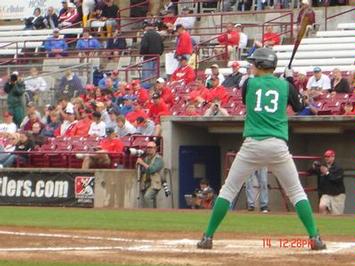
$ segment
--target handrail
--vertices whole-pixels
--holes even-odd
[[[355,7],[352,8],[348,10],[334,14],[334,15],[328,17],[328,5],[325,5],[325,17],[324,15],[325,19],[324,24],[325,30],[327,30],[328,23],[328,19],[329,20],[333,18],[337,17],[350,12],[355,11]]]

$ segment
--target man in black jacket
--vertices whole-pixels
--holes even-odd
[[[335,163],[335,152],[332,150],[327,150],[324,154],[324,158],[325,164],[322,164],[318,161],[313,162],[312,169],[310,172],[316,174],[318,178],[318,191],[320,198],[319,209],[320,213],[325,214],[332,214],[336,215],[343,214],[344,210],[345,200],[345,188],[343,179],[344,177],[344,172],[342,168]]]
[[[222,85],[227,88],[238,88],[239,86],[240,81],[243,75],[243,74],[239,72],[240,65],[239,64],[237,61],[234,61],[231,66],[233,71],[232,74],[228,75],[224,81],[223,81]]]
[[[160,35],[157,33],[154,25],[148,23],[144,25],[144,34],[141,43],[140,49],[140,53],[143,57],[143,61],[150,60],[147,62],[143,63],[142,79],[143,83],[143,87],[150,88],[152,84],[149,81],[153,78],[158,78],[158,67],[160,67],[158,64],[158,57],[163,53],[164,49],[163,41]]]

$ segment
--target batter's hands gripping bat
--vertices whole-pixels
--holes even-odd
[[[312,24],[311,23],[311,20],[307,14],[305,14],[302,19],[297,35],[294,45],[294,46],[288,67],[290,70],[295,55],[300,44],[306,32],[308,25]]]

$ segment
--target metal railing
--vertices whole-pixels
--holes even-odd
[[[325,9],[324,13],[325,11],[324,20],[324,27],[326,31],[328,27],[328,22],[329,20],[342,15],[355,11],[355,7],[352,8],[348,10],[334,14],[335,15],[328,16],[328,5],[325,5]]]

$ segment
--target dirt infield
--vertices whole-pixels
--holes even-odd
[[[208,251],[195,249],[196,242],[200,236],[199,234],[162,232],[149,233],[143,232],[119,232],[87,230],[63,230],[11,227],[0,227],[0,259],[18,259],[38,261],[49,261],[78,262],[154,264],[167,265],[286,265],[354,265],[354,259],[355,243],[350,242],[350,238],[335,238],[327,239],[328,250],[318,252],[310,251],[304,237],[298,239],[294,236],[290,237],[272,237],[269,242],[268,238],[264,240],[256,236],[229,234],[218,234],[214,243],[215,249]],[[280,248],[280,241],[285,246]],[[291,242],[295,243],[292,248]]]

